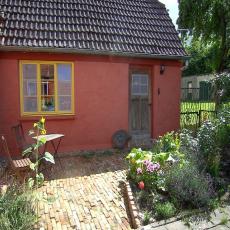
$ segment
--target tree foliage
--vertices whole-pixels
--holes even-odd
[[[230,0],[180,0],[179,7],[179,15],[178,22],[179,28],[188,29],[192,30],[193,38],[195,40],[199,39],[205,45],[216,47],[215,54],[215,60],[213,61],[216,71],[220,72],[228,66],[230,57]]]
[[[183,76],[200,75],[205,74],[209,74],[215,72],[215,59],[216,47],[215,45],[205,46],[203,45],[199,39],[197,40],[193,39],[187,46],[185,42],[185,48],[187,52],[191,57],[188,67],[183,71]]]

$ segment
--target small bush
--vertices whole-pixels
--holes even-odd
[[[147,208],[151,205],[151,201],[153,198],[151,194],[144,190],[142,190],[136,193],[137,195],[137,199],[138,203],[141,208]]]
[[[219,173],[220,157],[220,149],[218,139],[218,125],[216,122],[206,121],[200,128],[198,132],[198,138],[199,150],[201,155],[206,163],[206,168],[209,173],[213,176],[217,177]]]
[[[153,153],[149,151],[143,151],[142,149],[138,149],[134,148],[128,155],[126,158],[128,161],[129,167],[128,176],[133,182],[139,184],[137,183],[142,182],[144,186],[144,189],[151,190],[156,188],[159,176],[160,165],[157,161],[153,161]]]
[[[147,211],[144,213],[143,224],[144,225],[145,225],[149,224],[151,217],[151,213]]]
[[[218,142],[220,147],[223,148],[229,145],[230,141],[230,106],[225,108],[224,108],[219,111],[218,116],[219,125],[218,130]]]
[[[167,172],[166,177],[165,184],[166,182],[166,187],[169,193],[171,198],[176,201],[183,206],[188,206],[192,208],[208,208],[209,203],[214,194],[214,191],[211,178],[200,173],[196,167],[190,163],[191,164],[185,164],[182,168],[178,165],[173,167]]]
[[[192,132],[186,129],[185,129],[181,131],[180,136],[180,141],[181,143],[180,147],[180,151],[184,153],[186,161],[192,162],[194,164],[201,170],[204,168],[204,164],[205,164],[204,160],[202,156],[200,156],[199,148],[198,139],[192,135]]]
[[[156,203],[154,208],[155,214],[157,219],[166,219],[174,216],[176,212],[176,208],[175,207],[172,203],[168,202],[164,202],[166,203]]]
[[[18,188],[15,184],[7,189],[6,193],[2,194],[0,194],[0,229],[3,230],[26,230],[33,229],[33,227],[36,221],[36,216],[33,209],[31,205],[31,196],[29,192],[25,192],[22,188]]]

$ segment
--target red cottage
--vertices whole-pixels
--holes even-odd
[[[0,0],[0,77],[1,81],[0,98],[0,133],[5,133],[12,149],[16,147],[15,141],[10,128],[18,122],[22,123],[24,130],[29,130],[33,123],[43,115],[47,120],[47,128],[50,133],[61,133],[65,134],[60,151],[65,152],[78,150],[111,148],[111,136],[118,130],[123,129],[130,133],[133,141],[157,137],[168,131],[178,129],[180,112],[179,106],[180,92],[181,61],[186,55],[173,24],[164,5],[156,0],[41,0],[37,1],[15,0]]]

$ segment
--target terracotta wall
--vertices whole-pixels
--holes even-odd
[[[167,66],[163,75],[159,75],[159,70],[160,66],[155,65],[153,68],[154,77],[153,90],[153,99],[154,103],[153,112],[153,136],[156,137],[165,133],[172,130],[178,130],[180,122],[180,85],[181,71],[179,67],[173,66]]]
[[[6,133],[11,151],[16,151],[16,144],[11,132],[10,127],[20,121],[26,131],[29,130],[36,118],[25,118],[20,116],[19,79],[19,60],[44,60],[73,61],[75,70],[75,115],[68,117],[61,116],[47,117],[47,129],[49,133],[64,133],[65,137],[61,145],[60,151],[66,152],[70,151],[86,149],[102,149],[111,147],[111,137],[114,132],[119,129],[123,129],[128,130],[128,110],[129,96],[128,92],[129,78],[129,69],[131,65],[145,66],[152,69],[153,92],[152,136],[156,137],[168,131],[178,129],[179,125],[180,73],[181,65],[179,61],[165,61],[150,59],[145,59],[123,58],[103,56],[89,56],[61,54],[35,53],[9,53],[0,53],[0,78],[1,82],[0,89],[0,133]],[[162,76],[159,72],[160,64],[165,64],[166,70]]]

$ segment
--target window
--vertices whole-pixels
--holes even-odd
[[[144,96],[148,95],[148,75],[146,74],[132,74],[132,95],[140,96]]]
[[[74,103],[73,88],[74,84],[73,80],[73,63],[65,62],[52,62],[20,61],[20,71],[21,103],[21,107],[22,115],[38,114],[74,114]]]

